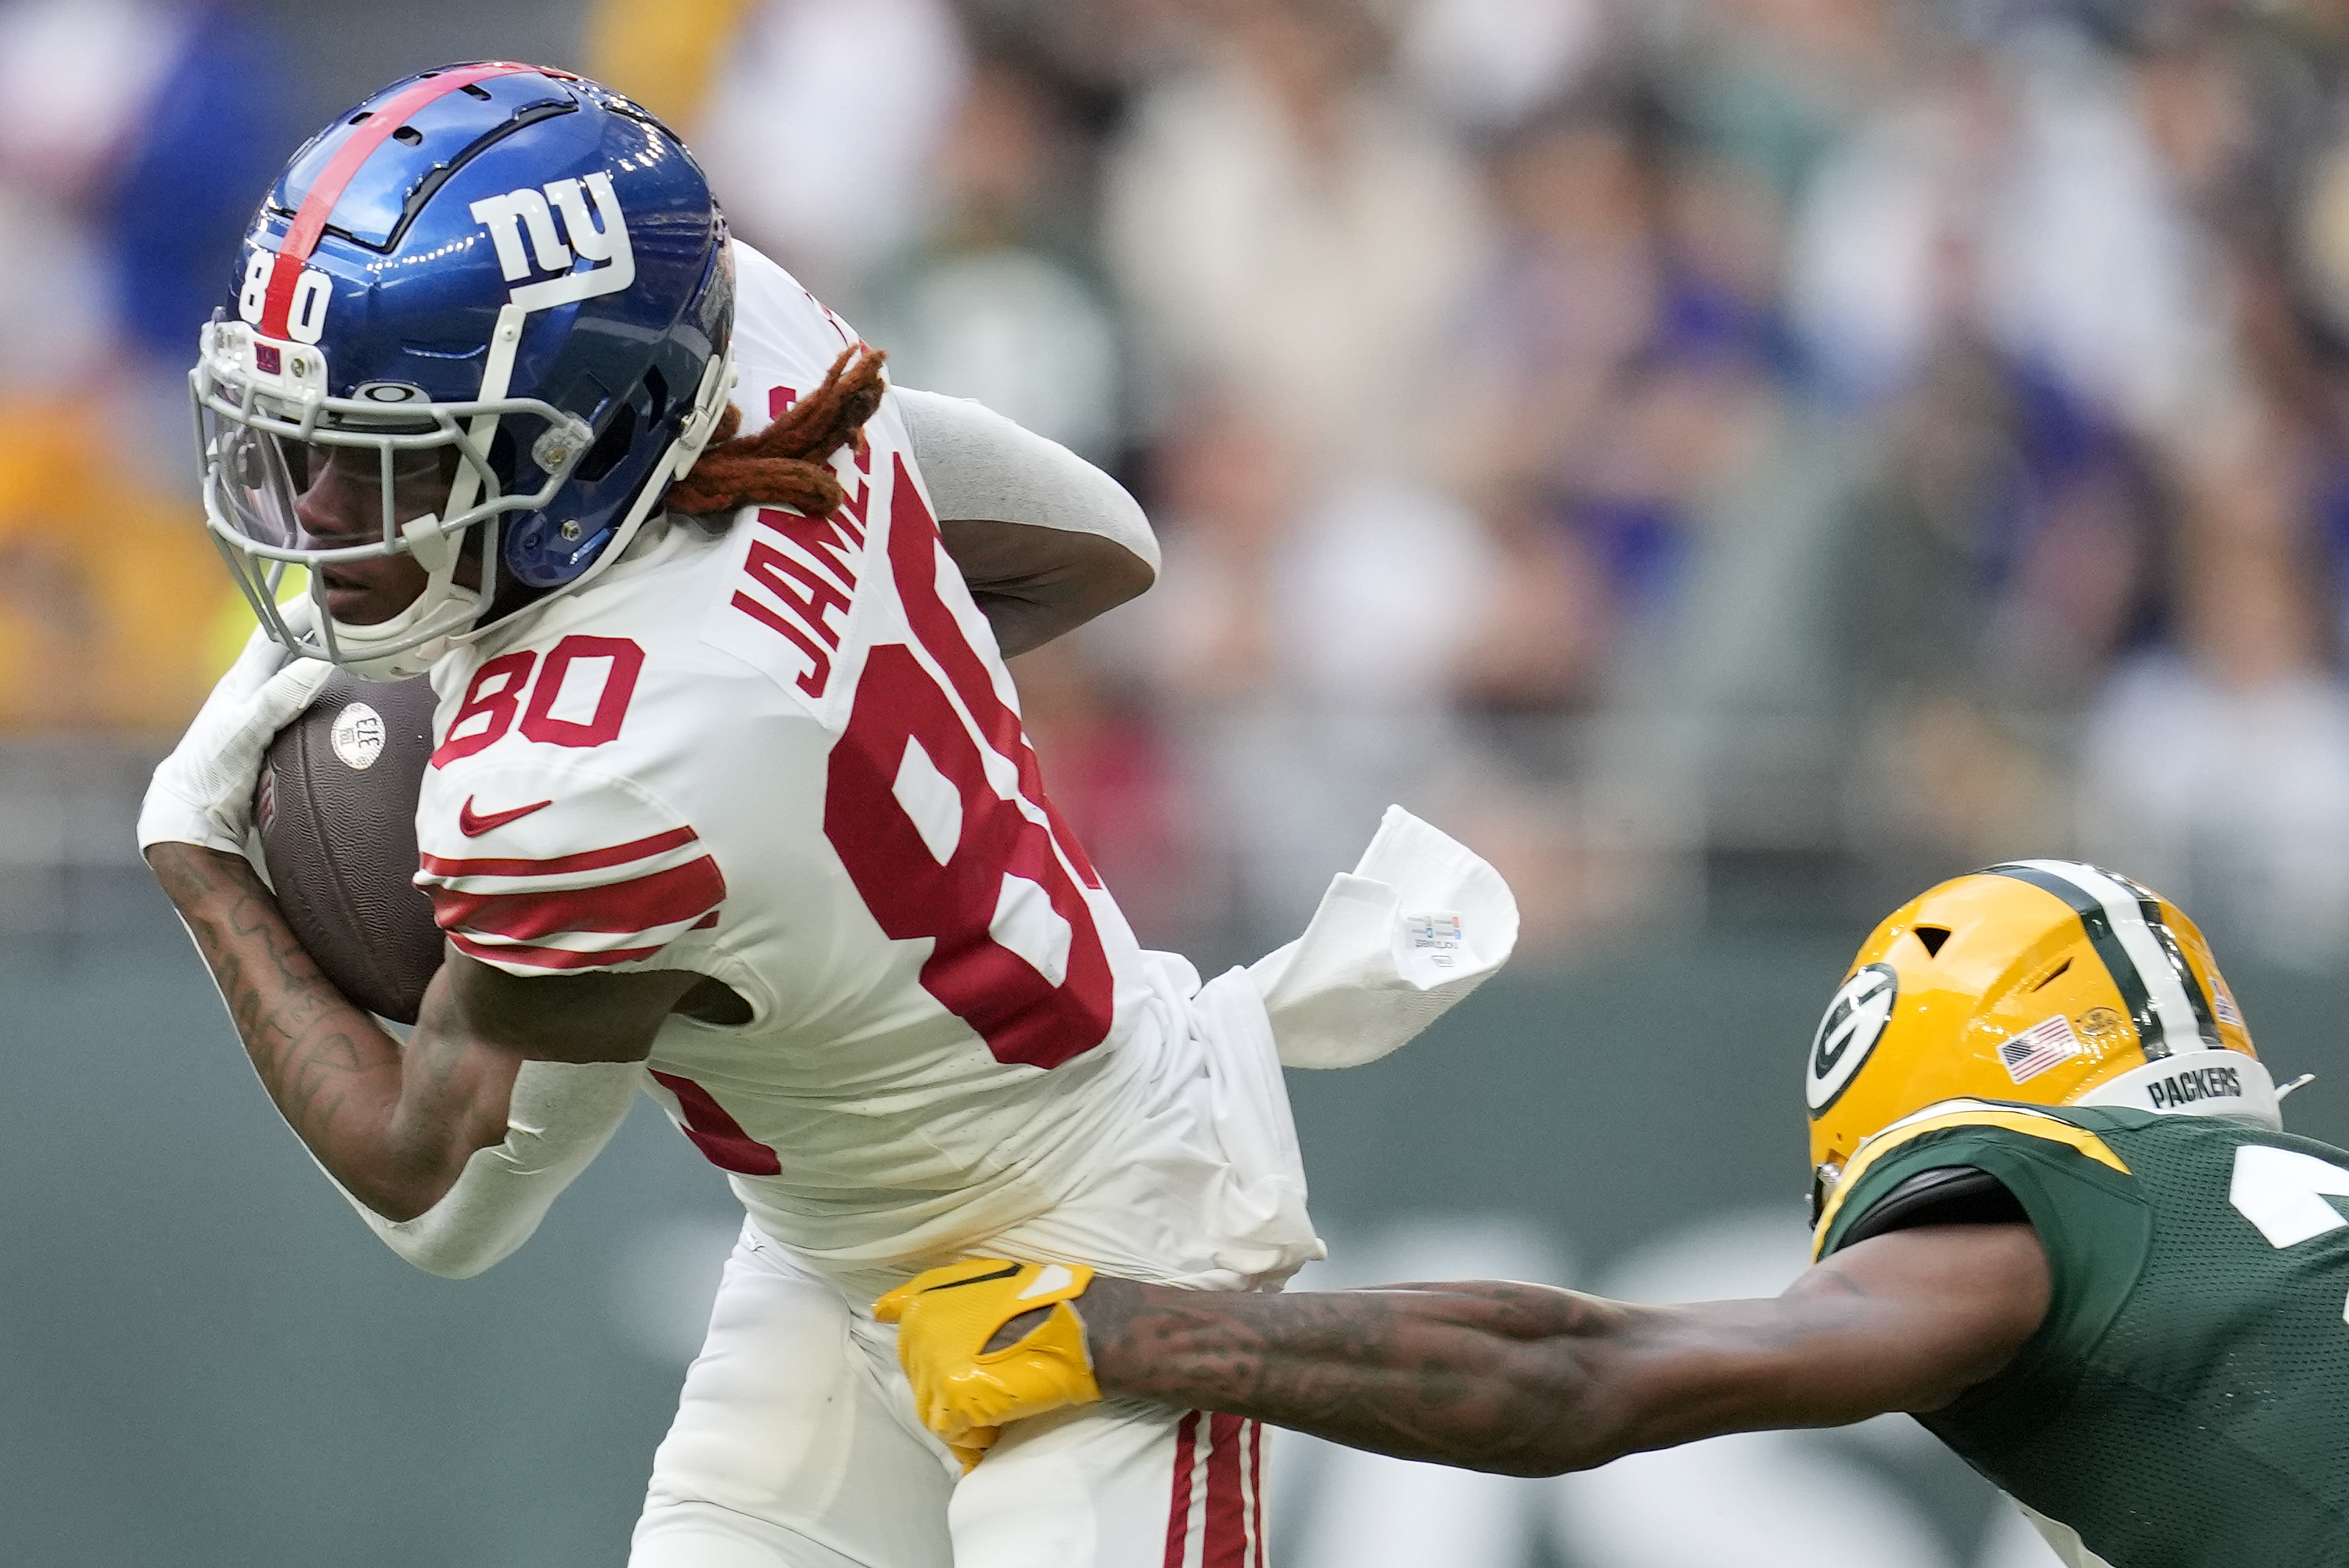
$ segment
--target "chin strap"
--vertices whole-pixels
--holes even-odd
[[[403,539],[410,555],[428,570],[427,583],[411,603],[388,620],[369,625],[350,625],[332,619],[326,611],[323,574],[312,573],[311,590],[328,656],[364,679],[378,681],[402,679],[425,673],[446,650],[471,632],[483,607],[483,594],[453,581],[461,554],[460,540],[440,530],[438,514],[428,514],[403,524]],[[440,632],[410,645],[372,655],[367,649],[401,641],[428,627]],[[494,523],[483,548],[485,557],[495,548]]]
[[[684,477],[694,466],[729,408],[730,396],[739,377],[730,337],[727,348],[706,367],[693,409],[673,447],[666,473],[656,470],[655,481],[661,484]]]
[[[510,303],[502,306],[492,334],[478,397],[479,400],[488,404],[506,397],[527,312],[522,306]],[[443,510],[444,515],[458,516],[474,503],[481,477],[471,460],[460,463]],[[465,436],[471,449],[486,463],[500,420],[496,413],[475,415]]]
[[[449,582],[427,555],[417,530],[429,519],[409,525],[410,549],[433,574],[414,605],[380,626],[359,629],[383,639],[408,633],[425,623],[427,605],[437,601],[463,607],[462,614],[452,613],[447,632],[402,652],[350,665],[365,679],[393,679],[423,673],[449,649],[467,644],[555,599],[579,590],[619,561],[674,481],[693,467],[726,410],[738,374],[730,341],[727,349],[707,364],[693,409],[678,436],[654,465],[610,541],[578,578],[550,590],[525,606],[486,625],[474,625],[485,603],[481,594]],[[483,560],[495,560],[499,545],[493,523],[483,539]],[[458,551],[455,540],[436,531],[431,537],[447,550],[450,572]]]

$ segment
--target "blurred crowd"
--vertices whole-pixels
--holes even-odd
[[[2349,2],[2325,0],[598,0],[580,15],[575,64],[653,106],[697,147],[734,224],[888,351],[900,382],[978,398],[1112,469],[1150,508],[1166,560],[1150,596],[1015,665],[1050,785],[1148,940],[1220,951],[1233,933],[1282,934],[1399,799],[1487,852],[1520,891],[1528,950],[1557,954],[1705,899],[1730,866],[1857,866],[1896,891],[1999,857],[2082,852],[2184,902],[2229,951],[2313,966],[2349,951]],[[0,18],[0,727],[166,728],[191,706],[235,621],[193,522],[179,378],[254,197],[301,132],[243,85],[285,68],[234,10],[153,0],[11,0]]]

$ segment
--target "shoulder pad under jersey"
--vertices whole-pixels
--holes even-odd
[[[1814,1255],[1825,1245],[1849,1199],[1869,1173],[1889,1157],[1935,1134],[1969,1130],[1992,1130],[2062,1145],[2127,1175],[2128,1167],[2095,1131],[2053,1109],[1961,1099],[1928,1108],[1881,1130],[1862,1142],[1827,1195],[1815,1233]]]

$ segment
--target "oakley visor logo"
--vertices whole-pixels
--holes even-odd
[[[1845,982],[1832,1000],[1816,1035],[1809,1056],[1806,1088],[1807,1107],[1815,1117],[1828,1108],[1847,1085],[1877,1043],[1889,1019],[1898,993],[1898,976],[1889,965],[1876,964],[1857,971]]]
[[[505,281],[522,284],[511,291],[510,301],[528,312],[622,291],[633,282],[635,268],[629,234],[608,171],[597,170],[579,179],[564,179],[472,202],[469,211],[490,232]],[[534,272],[562,274],[545,281],[524,283]]]

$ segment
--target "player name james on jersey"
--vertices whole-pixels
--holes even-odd
[[[755,514],[758,533],[750,542],[741,569],[747,580],[733,592],[729,606],[784,639],[806,662],[792,683],[813,702],[823,699],[831,685],[833,664],[854,604],[867,538],[871,448],[861,442],[854,456],[855,473],[843,477],[844,502],[826,517],[810,517],[778,508],[761,508]],[[794,388],[778,386],[770,392],[770,418],[781,418],[795,397]]]

